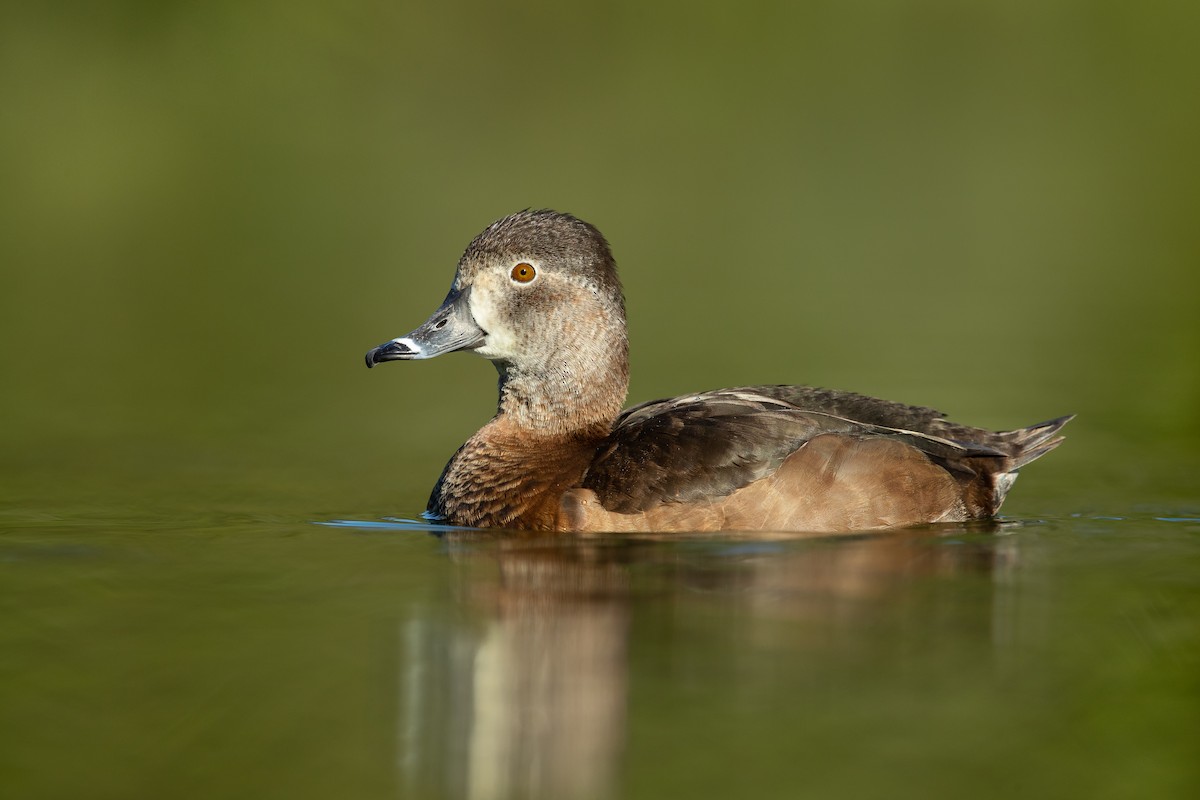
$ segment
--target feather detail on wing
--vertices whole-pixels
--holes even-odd
[[[991,432],[946,423],[938,411],[849,394],[794,386],[765,386],[721,390],[644,403],[623,412],[590,466],[581,486],[594,491],[604,508],[617,513],[637,513],[665,503],[689,503],[720,498],[773,473],[787,457],[816,436],[831,433],[863,438],[878,437],[900,441],[926,454],[932,460],[951,470],[971,459],[1004,459],[1008,454],[987,440]]]

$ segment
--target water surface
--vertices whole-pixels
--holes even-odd
[[[670,537],[553,536],[429,530],[405,522],[274,517],[8,519],[0,537],[0,737],[0,773],[11,797],[803,797],[1188,797],[1200,786],[1196,733],[1200,699],[1200,513],[1182,502],[1171,511],[1076,515],[870,535],[827,537],[706,535]]]

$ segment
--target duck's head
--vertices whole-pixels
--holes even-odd
[[[619,392],[616,408],[623,402],[627,380],[627,348],[624,301],[609,244],[595,227],[570,215],[546,210],[523,211],[494,222],[473,240],[460,259],[451,289],[440,307],[419,328],[370,350],[365,357],[368,368],[385,361],[425,359],[467,349],[494,362],[501,373],[501,410],[505,410],[506,393],[515,404],[559,405],[556,401]]]

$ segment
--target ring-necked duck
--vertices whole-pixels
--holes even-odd
[[[718,390],[645,403],[621,412],[629,383],[624,299],[609,245],[596,228],[568,214],[541,210],[516,213],[490,225],[472,241],[460,259],[450,292],[438,310],[420,328],[367,352],[367,367],[386,361],[424,359],[468,349],[494,362],[500,374],[498,414],[454,453],[433,490],[425,515],[451,524],[478,527],[586,531],[847,531],[988,518],[997,512],[1019,469],[1057,446],[1070,415],[1015,431],[995,432],[948,422],[938,411],[848,393],[798,386],[757,386]]]

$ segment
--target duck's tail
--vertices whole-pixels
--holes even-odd
[[[1010,452],[1009,471],[1015,471],[1049,452],[1060,444],[1066,437],[1055,435],[1076,416],[1072,414],[1013,431],[1006,432],[1001,435],[1011,448]]]
[[[1003,444],[1002,448],[1008,451],[1004,469],[993,474],[993,491],[992,514],[996,513],[1016,479],[1018,470],[1052,450],[1064,441],[1065,437],[1057,434],[1075,415],[1064,416],[1021,429],[999,433],[997,437]]]

